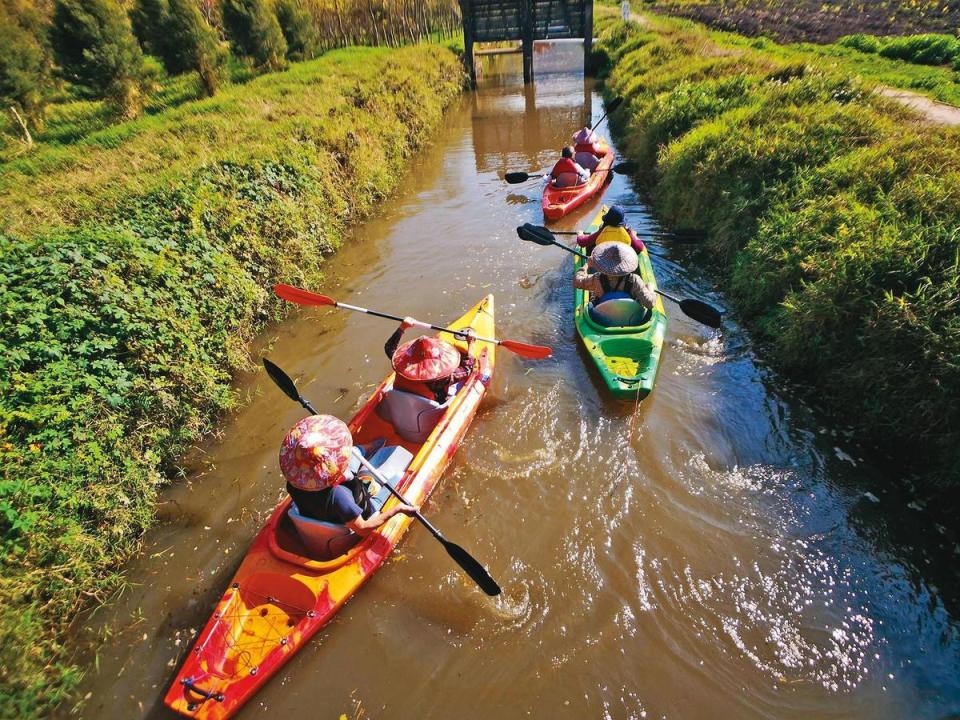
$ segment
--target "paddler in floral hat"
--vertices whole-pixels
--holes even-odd
[[[448,399],[453,386],[466,380],[474,369],[475,360],[472,354],[474,339],[469,328],[463,330],[468,336],[468,350],[463,354],[451,344],[437,337],[423,336],[399,346],[404,330],[416,326],[416,320],[407,316],[385,344],[384,349],[396,374],[394,384],[396,389],[421,395],[442,404]]]
[[[351,474],[349,467],[353,443],[349,427],[338,418],[328,415],[315,415],[300,420],[288,433],[282,443],[279,459],[281,470],[287,482],[286,488],[302,515],[327,522],[342,524],[359,535],[366,535],[399,513],[413,515],[419,508],[404,504],[396,504],[381,513],[370,501],[371,493],[368,483],[373,480]]]

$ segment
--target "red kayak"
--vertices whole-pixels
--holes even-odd
[[[587,182],[581,185],[559,188],[554,187],[551,181],[544,186],[542,202],[543,213],[547,220],[558,220],[582,205],[602,191],[612,175],[611,169],[614,161],[614,153],[606,141],[601,139],[598,145],[598,150],[603,151],[598,167],[591,175]]]

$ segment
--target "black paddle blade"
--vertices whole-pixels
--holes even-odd
[[[525,182],[530,179],[529,173],[523,172],[511,172],[505,174],[504,178],[508,184],[517,184]]]
[[[549,246],[557,243],[551,232],[542,226],[535,226],[529,223],[525,223],[524,225],[517,227],[517,233],[520,239],[538,244],[544,246]]]
[[[637,163],[630,161],[624,161],[613,166],[613,172],[620,174],[635,174],[638,169]]]
[[[720,311],[708,304],[702,301],[694,299],[685,299],[680,302],[680,308],[687,316],[712,328],[718,328],[721,326],[722,318]]]
[[[460,546],[446,539],[440,540],[450,556],[479,587],[489,596],[496,596],[501,593],[501,589],[481,564]]]
[[[607,105],[606,112],[608,115],[611,114],[617,110],[623,102],[624,98],[622,97],[616,97]]]
[[[296,402],[300,403],[301,399],[300,395],[293,380],[279,367],[264,357],[262,360],[267,373],[273,381],[288,397]]]

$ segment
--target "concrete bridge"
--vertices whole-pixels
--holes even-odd
[[[475,84],[474,43],[521,41],[522,45],[524,79],[525,83],[533,82],[533,42],[539,40],[583,38],[585,65],[592,49],[593,27],[593,0],[460,0],[465,42],[465,54],[471,79]]]

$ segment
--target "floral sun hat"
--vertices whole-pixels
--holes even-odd
[[[318,491],[340,484],[345,478],[351,455],[352,438],[348,425],[332,415],[314,415],[301,420],[288,432],[281,446],[279,459],[281,470],[286,480],[295,487],[307,491]]]

